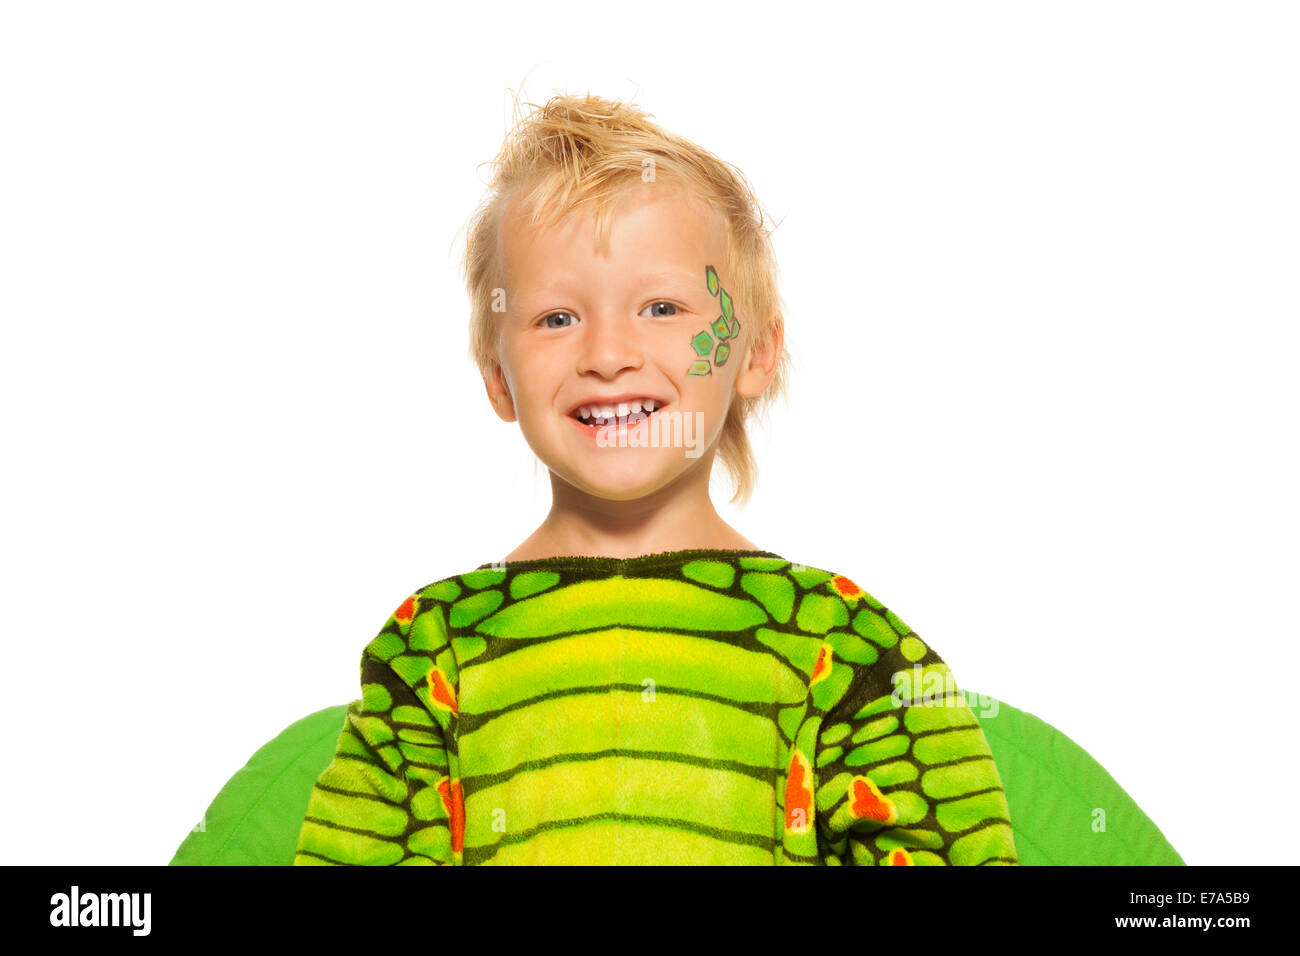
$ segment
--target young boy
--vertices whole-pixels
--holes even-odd
[[[744,424],[783,388],[787,360],[771,250],[757,204],[741,176],[709,153],[659,128],[633,107],[589,96],[555,98],[516,127],[499,157],[491,193],[472,223],[465,262],[472,303],[471,348],[498,416],[514,423],[550,472],[554,503],[546,520],[506,558],[430,584],[405,599],[361,654],[362,698],[349,706],[334,760],[316,782],[299,839],[295,864],[1013,864],[1017,858],[1001,780],[980,727],[941,659],[892,612],[848,578],[759,549],[720,519],[708,495],[713,458],[719,454],[746,500],[755,472]]]

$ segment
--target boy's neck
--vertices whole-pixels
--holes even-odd
[[[590,496],[552,474],[553,506],[545,521],[503,560],[516,561],[572,555],[603,556],[625,558],[659,552],[698,549],[762,550],[721,519],[708,496],[707,479],[685,488],[666,488],[644,498],[625,501],[611,501]]]

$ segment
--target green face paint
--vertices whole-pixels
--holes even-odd
[[[702,375],[711,374],[712,367],[708,359],[709,353],[713,352],[713,364],[719,367],[724,365],[731,351],[731,342],[739,336],[741,322],[735,317],[732,297],[720,285],[717,273],[713,266],[707,265],[706,270],[706,284],[710,294],[719,297],[722,314],[711,323],[710,329],[702,330],[692,338],[691,345],[696,354],[704,357],[695,360],[688,369],[688,375]],[[715,336],[717,341],[715,352],[714,347]]]

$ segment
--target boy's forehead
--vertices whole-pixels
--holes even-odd
[[[721,268],[725,255],[726,230],[722,217],[709,203],[674,183],[638,184],[625,188],[614,200],[609,210],[607,247],[599,246],[593,204],[588,202],[569,211],[557,222],[530,224],[522,189],[510,198],[503,213],[498,239],[501,265],[506,273],[531,273],[544,268],[547,260],[598,257],[608,261],[657,260],[666,265],[678,262],[693,271],[704,266],[695,259],[705,259]]]

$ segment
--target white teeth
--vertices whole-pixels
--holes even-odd
[[[663,405],[654,399],[644,398],[622,403],[603,405],[581,405],[577,410],[578,417],[585,419],[599,421],[608,421],[616,418],[626,418],[641,411],[647,416]]]

